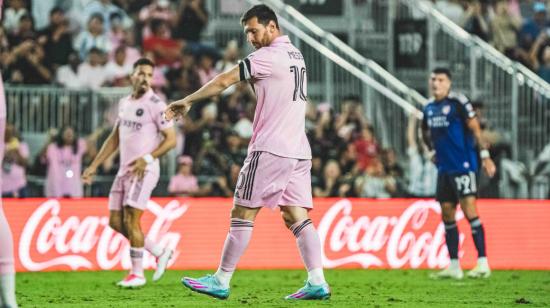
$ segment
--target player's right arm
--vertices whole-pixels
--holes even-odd
[[[227,88],[241,80],[240,76],[239,65],[235,65],[232,69],[217,76],[198,90],[190,95],[182,99],[169,104],[165,111],[165,116],[168,121],[185,115],[191,107],[193,103],[210,97],[219,95]]]
[[[96,174],[98,167],[114,153],[117,151],[119,144],[119,128],[118,124],[116,124],[107,139],[106,139],[98,153],[91,163],[89,167],[85,169],[82,175],[82,180],[85,184],[89,185],[92,183],[94,175]]]

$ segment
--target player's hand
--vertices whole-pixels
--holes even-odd
[[[436,156],[436,152],[433,150],[432,150],[428,152],[428,157],[430,161],[434,164],[438,163],[437,162]]]
[[[139,180],[143,179],[147,165],[146,161],[142,158],[138,158],[140,159],[135,160],[130,166],[132,172]]]
[[[482,165],[484,170],[488,176],[492,178],[495,175],[496,171],[496,167],[492,159],[490,158],[486,158],[482,160]]]
[[[191,108],[191,104],[189,102],[185,101],[178,101],[172,103],[168,105],[164,113],[164,115],[165,119],[169,121],[173,119],[177,120],[177,119],[186,115],[190,109]]]
[[[93,177],[94,177],[97,171],[96,167],[90,166],[89,167],[85,169],[81,177],[82,180],[85,185],[91,185],[93,181]]]

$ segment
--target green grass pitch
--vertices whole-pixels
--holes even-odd
[[[550,307],[550,271],[495,271],[490,279],[453,281],[446,280],[434,281],[428,278],[428,271],[420,270],[326,270],[326,276],[331,285],[332,299],[325,301],[290,303],[282,299],[286,295],[292,293],[302,286],[305,275],[303,271],[283,270],[243,271],[235,273],[232,283],[232,292],[228,300],[222,301],[192,292],[181,285],[180,278],[184,275],[194,277],[205,275],[205,271],[168,271],[160,282],[154,283],[150,281],[152,272],[147,272],[148,283],[144,288],[129,290],[120,289],[114,284],[126,274],[119,271],[89,272],[65,272],[21,273],[17,274],[17,296],[20,307],[259,307],[294,307],[298,306],[317,307],[508,307],[516,306],[539,307]]]

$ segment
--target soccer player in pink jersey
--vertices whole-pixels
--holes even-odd
[[[17,307],[15,292],[15,273],[13,251],[13,240],[11,231],[3,210],[1,196],[0,199],[0,307],[15,308]],[[5,131],[7,114],[6,113],[6,102],[3,82],[0,75],[0,162],[3,161],[5,147],[4,136]],[[0,0],[0,16],[2,16],[2,8],[3,0]],[[2,180],[1,169],[0,172],[0,188],[2,184]]]
[[[265,5],[256,5],[246,12],[241,20],[247,39],[257,50],[227,72],[220,74],[194,93],[169,105],[165,114],[167,119],[177,118],[187,113],[194,102],[220,94],[223,90],[240,81],[249,81],[257,96],[257,103],[253,125],[253,135],[249,144],[248,155],[241,170],[234,197],[234,206],[231,212],[231,225],[224,245],[220,266],[215,274],[196,279],[184,277],[181,283],[194,291],[224,299],[229,296],[229,283],[239,259],[248,245],[256,216],[263,206],[271,208],[279,207],[285,224],[293,233],[308,273],[306,285],[295,293],[285,297],[291,300],[316,299],[329,299],[330,291],[323,274],[321,243],[307,212],[312,209],[311,176],[311,152],[305,130],[307,80],[305,63],[301,53],[280,30],[275,13]]]
[[[142,58],[135,62],[131,78],[133,89],[133,94],[120,100],[118,118],[111,133],[102,146],[99,152],[88,168],[82,174],[83,182],[90,185],[98,167],[118,149],[120,150],[120,168],[112,186],[109,198],[110,219],[109,224],[111,228],[124,235],[130,242],[130,254],[132,262],[132,268],[128,276],[117,284],[122,287],[134,287],[143,286],[146,282],[144,275],[142,263],[144,248],[157,258],[157,267],[153,277],[153,282],[161,278],[173,253],[171,249],[158,247],[152,239],[145,238],[140,225],[140,220],[151,194],[159,179],[160,173],[160,167],[158,158],[174,147],[176,143],[176,136],[171,122],[164,119],[163,114],[166,104],[151,90],[151,81],[153,77],[154,63],[148,59]]]

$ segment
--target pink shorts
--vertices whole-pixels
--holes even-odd
[[[311,209],[313,207],[311,187],[311,160],[304,160],[282,157],[266,152],[253,152],[248,155],[240,172],[234,197],[235,204],[247,207],[254,208],[266,206],[273,209],[277,206],[298,206]]]
[[[153,191],[157,184],[159,179],[159,174],[155,172],[146,171],[144,177],[140,180],[130,172],[123,175],[117,175],[113,183],[109,196],[109,210],[121,211],[124,206],[129,206],[137,209],[144,210],[147,208],[147,204]]]

